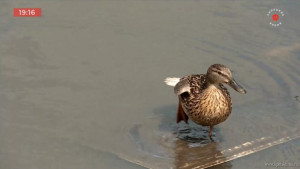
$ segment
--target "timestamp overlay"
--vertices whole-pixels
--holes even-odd
[[[42,12],[41,8],[14,8],[13,11],[14,17],[41,17]]]

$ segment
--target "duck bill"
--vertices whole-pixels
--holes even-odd
[[[241,93],[246,94],[246,90],[233,79],[231,79],[229,83],[228,84],[228,85],[238,92]]]

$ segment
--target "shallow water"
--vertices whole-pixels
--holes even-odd
[[[300,166],[300,121],[300,88],[300,50],[299,31],[300,2],[294,1],[135,1],[63,1],[35,1],[0,1],[1,102],[0,125],[0,168],[6,169],[21,168],[25,169],[76,168],[201,168],[207,167],[240,169],[245,168],[267,168],[266,163],[295,163]],[[223,63],[232,69],[236,80],[244,86],[248,93],[243,95],[229,89],[233,100],[233,111],[228,120],[214,128],[213,142],[207,138],[207,128],[192,124],[175,124],[177,101],[172,88],[162,83],[165,77],[181,76],[194,73],[205,73],[210,64]],[[43,16],[39,18],[12,18],[12,9],[16,7],[41,7]],[[273,8],[279,8],[286,13],[279,28],[270,27],[267,12]]]

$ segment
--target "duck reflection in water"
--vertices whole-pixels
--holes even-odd
[[[204,168],[215,169],[228,169],[232,168],[231,162],[225,162],[227,158],[223,155],[219,149],[219,146],[217,142],[211,141],[207,139],[201,139],[195,138],[188,136],[187,135],[183,136],[179,134],[178,137],[182,137],[183,138],[179,138],[174,142],[175,146],[175,165],[177,169],[200,169]]]

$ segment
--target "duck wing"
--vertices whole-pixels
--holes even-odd
[[[186,92],[189,93],[190,93],[191,89],[190,87],[190,83],[188,79],[186,79],[188,78],[184,79],[180,81],[176,84],[174,88],[174,92],[176,95],[180,95]]]

